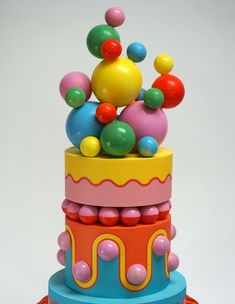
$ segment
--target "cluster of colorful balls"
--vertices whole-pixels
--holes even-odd
[[[91,79],[83,73],[76,71],[66,74],[60,82],[60,92],[66,103],[73,108],[67,119],[66,126],[67,136],[74,146],[78,147],[83,155],[87,157],[96,157],[100,152],[117,157],[121,157],[133,152],[138,152],[145,157],[150,157],[156,154],[159,146],[166,137],[168,125],[163,108],[174,108],[181,102],[184,96],[184,86],[180,79],[170,74],[174,64],[173,59],[167,54],[158,55],[154,61],[154,67],[160,75],[153,83],[151,88],[146,90],[142,88],[142,74],[136,63],[144,60],[147,54],[146,48],[142,43],[136,42],[131,43],[127,49],[127,58],[121,57],[122,49],[120,37],[115,27],[122,25],[125,19],[125,14],[121,8],[113,7],[106,11],[105,18],[106,24],[99,25],[90,30],[87,37],[87,46],[91,54],[102,60],[94,69]],[[93,92],[99,102],[89,100]],[[117,111],[119,107],[125,107],[121,112],[118,117]]]

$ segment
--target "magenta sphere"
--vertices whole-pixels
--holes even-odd
[[[100,258],[106,261],[110,261],[114,259],[118,256],[119,252],[119,248],[117,244],[114,241],[110,240],[105,240],[101,242],[98,247],[98,254]]]
[[[61,206],[62,209],[65,214],[67,213],[67,211],[68,205],[72,202],[68,201],[70,200],[64,199]]]
[[[175,238],[176,234],[177,230],[176,232],[176,228],[172,223],[171,226],[171,240],[173,240]]]
[[[61,249],[65,251],[69,250],[71,246],[71,242],[69,233],[66,231],[65,231],[61,233],[58,238],[58,244]]]
[[[117,208],[111,207],[102,207],[99,212],[99,219],[101,223],[107,226],[112,226],[118,223],[119,219],[119,210]]]
[[[57,252],[57,260],[61,265],[65,266],[65,251],[61,249]]]
[[[77,220],[75,221],[79,220],[79,215],[80,205],[76,203],[72,202],[70,202],[69,206],[68,204],[67,213],[68,217],[73,220]]]
[[[84,261],[79,261],[73,266],[72,273],[74,278],[82,282],[87,282],[91,277],[91,270],[88,264]]]
[[[173,271],[177,269],[179,265],[179,259],[177,255],[175,253],[171,252],[168,257],[168,270],[169,272]]]
[[[147,272],[144,266],[140,264],[134,264],[128,269],[127,274],[127,279],[131,284],[136,285],[142,284],[145,280],[147,275]]]
[[[162,256],[169,252],[170,248],[170,243],[168,239],[164,236],[160,235],[161,236],[156,237],[153,243],[153,251],[156,256]]]
[[[96,206],[92,206],[84,205],[80,208],[79,212],[79,216],[81,221],[86,224],[95,224],[98,219],[98,211],[99,211],[97,207]]]
[[[143,137],[147,136],[151,136],[155,138],[159,145],[161,144],[167,135],[168,125],[166,116],[162,109],[158,108],[159,109],[150,109],[145,106],[143,101],[138,101],[126,107],[121,113],[119,119],[129,124],[133,129],[136,136],[136,143]]]
[[[68,90],[72,88],[81,88],[84,92],[86,96],[86,100],[88,100],[90,97],[92,92],[90,78],[85,74],[81,72],[75,71],[67,74],[63,77],[60,83],[59,88],[61,96],[64,98]]]
[[[138,208],[136,207],[126,207],[121,210],[121,219],[122,223],[128,226],[132,226],[137,225],[141,217],[141,214]]]
[[[140,208],[141,216],[141,220],[143,223],[150,224],[156,221],[159,215],[159,213],[158,208],[154,205],[152,206],[145,206]]]
[[[125,14],[123,10],[121,8],[117,7],[112,7],[108,9],[105,14],[105,20],[109,26],[117,27],[123,24],[125,20]]]

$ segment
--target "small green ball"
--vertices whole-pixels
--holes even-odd
[[[109,39],[115,39],[120,42],[120,37],[117,31],[112,26],[106,25],[99,25],[90,30],[89,34],[88,32],[87,41],[87,46],[91,54],[94,55],[94,56],[102,59],[103,57],[101,51],[101,49],[103,42]]]
[[[144,103],[148,108],[155,109],[160,108],[164,101],[164,96],[161,90],[155,88],[151,88],[147,90],[144,95]]]
[[[84,104],[85,100],[86,100],[86,96],[84,91],[80,88],[72,88],[68,90],[65,95],[65,100],[67,104],[68,105],[73,108],[77,108]]]
[[[111,123],[105,126],[102,131],[100,139],[103,150],[108,154],[114,156],[124,156],[131,152],[135,144],[135,140],[136,140],[135,134],[131,126],[126,123],[116,120]]]

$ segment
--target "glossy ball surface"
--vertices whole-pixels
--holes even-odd
[[[140,62],[144,60],[147,54],[147,51],[145,47],[142,43],[136,42],[134,42],[130,44],[127,49],[127,54],[128,58],[135,62]]]
[[[77,221],[79,220],[79,215],[80,205],[76,203],[70,202],[69,206],[68,204],[67,212],[67,216],[71,219]]]
[[[180,104],[182,101],[184,97],[185,91],[184,86],[181,80],[175,76],[168,74],[167,74],[157,78],[152,85],[153,88],[157,88],[161,90],[164,96],[164,101],[162,105],[162,108],[173,108]]]
[[[87,46],[91,54],[98,58],[103,58],[103,56],[101,50],[102,45],[106,40],[110,39],[114,39],[120,42],[120,37],[118,33],[112,26],[108,25],[99,25],[90,30],[88,34],[86,42],[87,42]]]
[[[63,266],[65,266],[65,251],[61,249],[57,252],[57,261]]]
[[[146,157],[150,157],[154,156],[157,152],[158,148],[158,144],[154,137],[149,136],[145,136],[140,139],[138,143],[138,151],[142,156]]]
[[[134,100],[139,101],[144,99],[144,97],[146,90],[142,88],[139,93],[139,94],[136,98],[136,99]]]
[[[117,27],[123,24],[125,20],[125,14],[123,10],[121,8],[117,7],[112,7],[108,9],[105,14],[105,20],[109,26]]]
[[[171,225],[171,240],[173,240],[176,236],[177,231],[175,226],[172,224]]]
[[[156,238],[153,243],[153,251],[156,256],[162,256],[169,252],[170,250],[170,243],[168,239],[164,236],[161,235],[157,237]]]
[[[78,280],[82,282],[87,282],[91,277],[91,270],[89,265],[84,261],[79,261],[73,266],[72,271],[73,277]]]
[[[158,89],[154,88],[151,88],[147,90],[144,95],[144,103],[148,108],[155,109],[161,107],[164,101],[164,96],[162,92]]]
[[[160,54],[155,58],[154,63],[155,70],[162,75],[170,73],[173,68],[174,64],[173,58],[170,56],[166,54]]]
[[[170,206],[169,202],[166,202],[162,203],[158,205],[159,215],[159,219],[165,219],[168,214],[170,210]]]
[[[127,58],[119,57],[114,61],[103,61],[97,65],[93,73],[91,81],[92,85],[92,89],[94,93],[98,100],[102,102],[108,102],[112,104],[116,107],[120,107],[128,105],[132,103],[138,95],[140,91],[142,84],[142,77],[141,72],[135,63]]]
[[[127,272],[127,279],[131,284],[136,285],[142,284],[145,280],[147,275],[147,272],[144,266],[140,264],[135,264],[131,266],[130,266]]]
[[[170,253],[168,257],[168,271],[171,272],[177,269],[179,265],[179,259],[177,255],[175,253],[171,252]]]
[[[94,206],[90,206],[84,205],[80,208],[79,212],[79,216],[81,221],[85,224],[91,225],[96,223],[98,219],[98,208]]]
[[[94,157],[98,155],[100,153],[101,147],[99,139],[93,136],[89,136],[82,139],[80,146],[80,150],[83,155],[87,157]]]
[[[92,92],[91,87],[91,83],[89,77],[85,74],[81,72],[75,71],[67,74],[63,77],[60,83],[59,88],[61,96],[64,98],[69,89],[74,88],[79,88],[83,90],[86,96],[86,100],[88,100],[90,97]]]
[[[66,231],[65,231],[61,233],[58,238],[58,244],[60,248],[61,249],[65,251],[69,250],[71,247],[71,241],[69,233]]]
[[[120,214],[122,223],[125,225],[130,226],[134,226],[138,224],[140,220],[141,216],[140,210],[136,207],[127,207],[122,209]]]
[[[116,59],[121,55],[122,51],[122,47],[119,41],[118,41],[114,39],[109,39],[105,41],[104,41],[102,45],[101,50],[102,55],[105,60],[112,61]]]
[[[133,129],[135,133],[137,142],[143,137],[148,136],[153,136],[160,146],[161,142],[162,143],[166,136],[168,127],[167,120],[165,113],[159,108],[155,110],[150,109],[145,106],[143,101],[139,101],[125,108],[121,113],[119,119],[129,124]]]
[[[117,115],[117,111],[113,104],[107,103],[103,103],[99,105],[96,111],[96,118],[102,123],[106,124],[111,122],[115,119]]]
[[[146,224],[150,224],[155,222],[158,218],[159,214],[158,208],[154,205],[155,206],[145,206],[140,208],[141,216],[141,221]]]
[[[119,212],[117,208],[111,207],[104,207],[100,209],[99,214],[99,219],[101,223],[107,226],[111,226],[116,225],[119,221]]]
[[[65,95],[65,98],[66,104],[73,108],[77,108],[83,105],[86,99],[86,96],[84,92],[81,88],[70,88]]]
[[[99,103],[93,102],[85,102],[83,106],[72,110],[69,115],[66,122],[66,132],[69,139],[73,145],[79,148],[80,148],[80,144],[83,138],[90,136],[93,136],[99,138],[101,132],[104,125],[99,122],[96,118],[96,110],[99,105]]]
[[[100,138],[102,147],[105,152],[110,155],[117,156],[124,156],[128,154],[133,149],[135,142],[135,135],[131,127],[127,124],[116,120],[111,123],[105,126],[103,130],[102,131],[101,136]]]
[[[98,247],[98,254],[100,258],[106,261],[110,261],[116,258],[119,254],[119,248],[117,244],[114,241],[110,240],[105,240],[101,242],[100,243]]]
[[[61,207],[64,213],[66,214],[67,212],[68,205],[72,202],[66,199],[64,199],[62,203]]]

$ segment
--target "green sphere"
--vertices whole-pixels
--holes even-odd
[[[136,140],[134,131],[133,130],[128,124],[117,120],[116,120],[111,123],[105,126],[102,131],[100,139],[101,141],[101,145],[104,151],[108,154],[114,156],[124,156],[131,152],[135,144],[135,140]]]
[[[94,56],[102,59],[103,57],[101,51],[101,47],[104,41],[105,41],[112,38],[113,39],[115,39],[120,42],[120,37],[117,31],[112,26],[106,25],[99,25],[90,30],[89,34],[88,32],[87,41],[87,46],[91,54],[94,55]]]
[[[164,101],[164,96],[161,90],[155,88],[151,88],[147,90],[144,95],[144,103],[147,107],[152,109],[156,109],[162,106],[162,105]]]
[[[85,100],[86,100],[86,96],[84,91],[80,88],[72,88],[68,90],[65,95],[65,100],[67,104],[68,105],[73,108],[77,108],[84,104]]]

